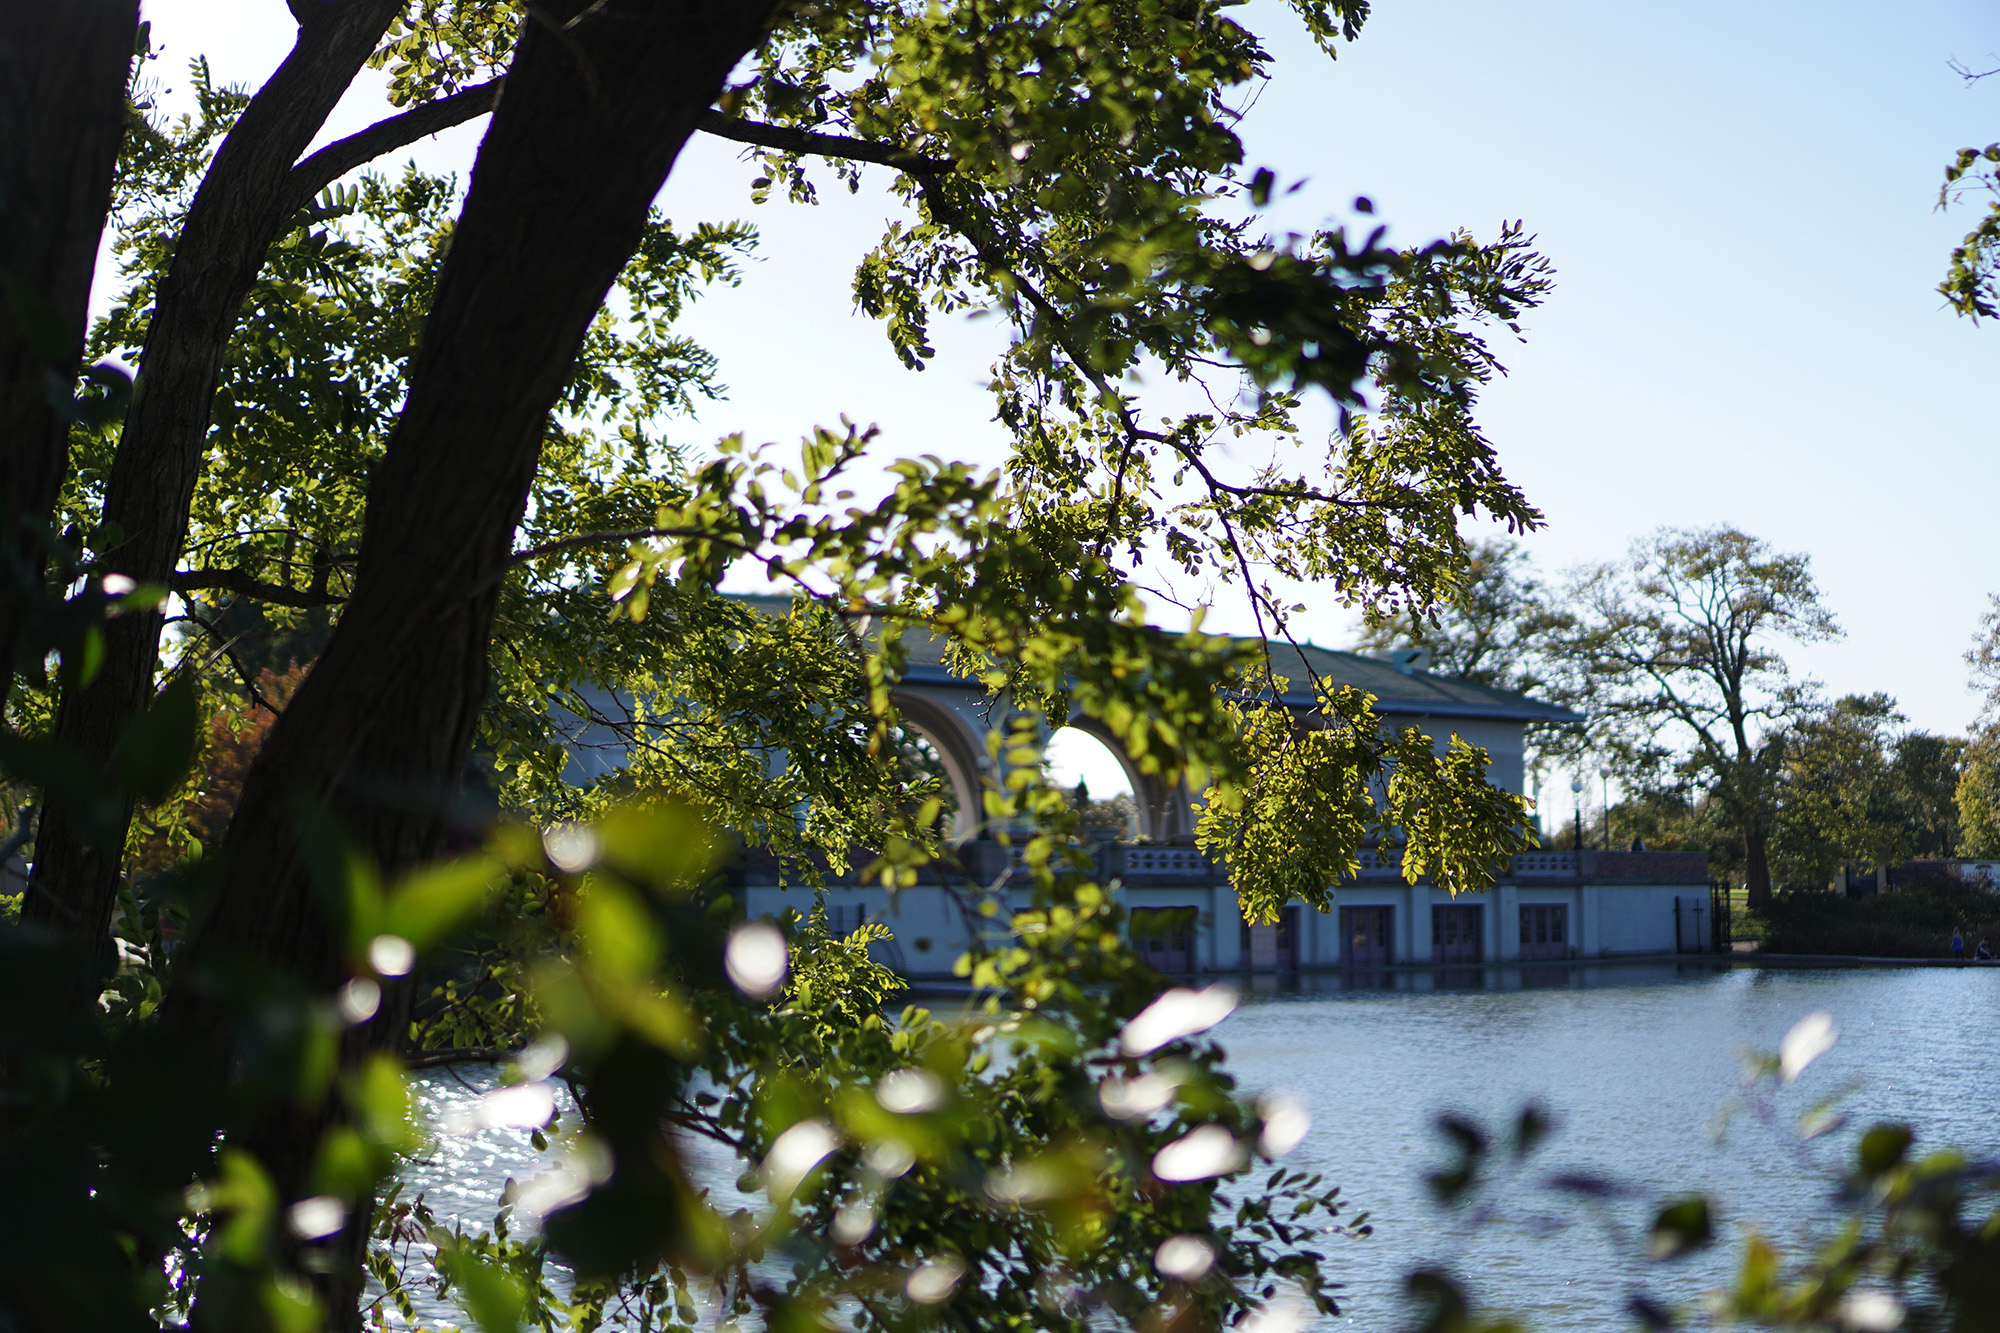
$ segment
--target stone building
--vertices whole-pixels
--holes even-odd
[[[1711,900],[1705,857],[1701,854],[1547,850],[1516,857],[1509,872],[1487,893],[1454,898],[1426,883],[1406,884],[1390,857],[1364,852],[1359,876],[1334,888],[1331,912],[1293,904],[1276,925],[1245,925],[1225,873],[1191,845],[1194,793],[1138,771],[1091,719],[1078,717],[1069,725],[1096,733],[1127,771],[1137,806],[1137,839],[1092,844],[1098,876],[1116,885],[1127,907],[1134,946],[1164,971],[1180,974],[1390,969],[1411,965],[1460,967],[1699,952],[1709,949]],[[911,978],[944,978],[969,942],[994,927],[978,901],[996,895],[1001,912],[1027,904],[1026,891],[1009,885],[1012,853],[982,828],[980,790],[995,777],[984,739],[997,719],[985,688],[946,669],[935,644],[910,642],[910,666],[894,697],[903,717],[935,750],[957,795],[960,873],[927,873],[916,886],[893,893],[840,875],[826,893],[830,920],[843,933],[866,920],[884,921],[896,935],[885,958]],[[1526,729],[1534,720],[1569,720],[1573,714],[1525,696],[1428,673],[1423,655],[1406,651],[1383,659],[1289,643],[1270,647],[1274,673],[1293,682],[1283,702],[1303,713],[1313,708],[1312,678],[1367,690],[1386,726],[1417,726],[1443,746],[1453,734],[1488,751],[1490,781],[1521,793]],[[809,905],[801,892],[781,889],[776,865],[752,856],[736,872],[750,914],[762,916]]]

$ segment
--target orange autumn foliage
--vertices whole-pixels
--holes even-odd
[[[255,698],[231,699],[209,717],[195,782],[182,796],[150,812],[139,826],[140,835],[132,860],[133,874],[143,877],[165,873],[177,862],[201,849],[211,849],[219,843],[239,802],[245,777],[272,726],[304,677],[306,667],[294,662],[282,674],[266,668],[258,673]]]

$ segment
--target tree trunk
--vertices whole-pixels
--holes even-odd
[[[759,39],[775,1],[565,0],[533,11],[471,176],[470,188],[411,372],[409,397],[372,484],[354,588],[331,641],[274,727],[250,772],[223,850],[224,874],[212,907],[192,936],[170,1006],[174,1022],[199,1021],[201,973],[237,960],[283,971],[323,991],[340,983],[349,963],[316,899],[295,813],[308,804],[332,809],[356,844],[393,872],[438,852],[487,690],[489,634],[499,586],[538,460],[547,417],[609,287],[640,241],[649,208],[683,143],[731,70]],[[315,1144],[307,1133],[253,1133],[286,1199],[299,1197]],[[325,1289],[336,1318],[352,1328],[361,1272],[343,1265]],[[376,1020],[365,1035],[383,1046],[400,1036],[396,1025]],[[365,1200],[350,1216],[366,1225]]]
[[[103,522],[122,536],[106,564],[142,584],[165,584],[182,555],[193,494],[202,469],[215,386],[241,306],[271,245],[298,205],[289,183],[294,166],[398,12],[403,0],[339,0],[314,4],[292,51],[228,133],[194,198],[158,294],[131,405],[106,483]],[[131,810],[129,801],[95,840],[78,812],[51,803],[43,818],[24,916],[64,933],[77,948],[99,953],[108,932]],[[91,685],[64,691],[55,736],[103,772],[121,736],[153,698],[162,616],[150,613],[123,616],[104,625],[106,658]]]
[[[41,598],[47,539],[67,463],[68,420],[59,405],[71,398],[87,328],[88,300],[99,241],[110,202],[113,169],[125,126],[127,76],[136,41],[138,0],[0,0],[0,708],[5,705],[32,610]]]
[[[1744,832],[1745,875],[1747,904],[1751,910],[1761,910],[1770,904],[1772,894],[1768,858],[1768,832],[1761,821],[1746,821]]]

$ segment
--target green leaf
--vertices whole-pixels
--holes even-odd
[[[525,1294],[520,1281],[494,1261],[472,1252],[462,1245],[439,1250],[438,1260],[459,1290],[462,1306],[484,1333],[517,1333],[525,1304]]]
[[[1524,1158],[1532,1154],[1554,1128],[1554,1121],[1546,1108],[1540,1102],[1528,1101],[1522,1108],[1517,1118],[1513,1138],[1514,1151],[1517,1158]]]
[[[587,879],[584,890],[577,898],[574,909],[577,930],[595,972],[614,985],[641,986],[650,981],[660,958],[663,945],[661,934],[642,900],[614,881],[594,874]]]
[[[693,889],[715,873],[727,851],[727,842],[709,822],[681,802],[634,803],[613,810],[595,825],[601,862],[634,881],[658,889]]]
[[[1862,1136],[1857,1152],[1860,1169],[1866,1177],[1878,1176],[1902,1163],[1914,1141],[1914,1132],[1908,1126],[1885,1124],[1873,1127]]]
[[[193,679],[186,675],[177,676],[156,698],[151,706],[130,725],[114,756],[114,768],[121,783],[145,804],[155,804],[166,799],[189,773],[196,754],[199,719]]]
[[[62,656],[62,679],[65,686],[72,688],[86,688],[96,677],[103,664],[105,653],[103,631],[97,624],[87,626],[73,648],[65,647]]]
[[[391,895],[384,919],[384,933],[399,936],[421,951],[435,946],[440,940],[482,912],[497,893],[504,878],[504,868],[492,857],[474,857],[448,862],[421,870],[404,879]]]
[[[1714,1237],[1709,1202],[1702,1196],[1689,1196],[1670,1203],[1657,1214],[1649,1231],[1648,1252],[1650,1257],[1657,1260],[1671,1259],[1707,1245]]]

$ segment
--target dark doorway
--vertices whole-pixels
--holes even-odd
[[[1242,925],[1240,939],[1240,965],[1252,971],[1296,971],[1298,966],[1299,908],[1295,905],[1282,908],[1275,924],[1253,926],[1246,922]]]
[[[1130,913],[1130,935],[1135,953],[1144,961],[1161,972],[1172,974],[1190,973],[1196,970],[1196,945],[1199,909],[1192,906],[1179,907],[1135,908]]]
[[[1363,906],[1340,908],[1341,942],[1341,964],[1346,967],[1382,966],[1394,962],[1392,944],[1393,908],[1388,906]]]
[[[1562,904],[1523,904],[1520,908],[1520,958],[1524,961],[1545,961],[1566,960],[1570,956],[1567,932],[1567,906]]]
[[[1481,962],[1483,957],[1483,906],[1468,904],[1435,905],[1431,911],[1433,955],[1433,964],[1460,964]]]

